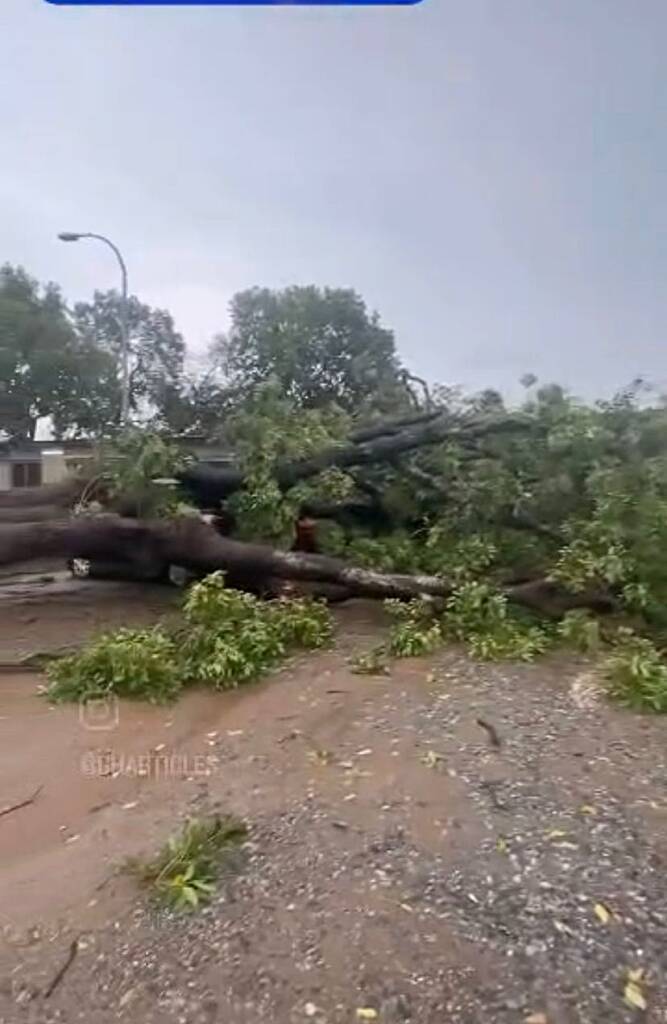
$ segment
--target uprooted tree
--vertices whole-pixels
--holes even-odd
[[[335,406],[313,409],[297,407],[270,383],[260,386],[220,424],[220,434],[235,456],[225,468],[194,462],[165,438],[138,430],[116,437],[91,476],[39,491],[0,496],[0,566],[42,555],[101,561],[121,575],[144,580],[175,564],[200,577],[223,569],[230,596],[221,596],[218,577],[210,576],[202,601],[216,594],[216,624],[184,645],[193,655],[177,663],[184,681],[205,678],[217,685],[235,685],[276,661],[294,633],[319,638],[321,621],[299,601],[291,609],[276,601],[244,604],[239,590],[270,597],[290,590],[340,600],[356,595],[385,599],[395,619],[387,650],[393,655],[425,653],[446,638],[464,642],[477,657],[532,659],[558,641],[591,651],[608,638],[613,644],[609,673],[611,690],[629,705],[667,711],[667,667],[659,649],[665,646],[667,591],[667,409],[643,404],[637,388],[593,406],[576,402],[555,386],[531,392],[519,409],[508,411],[494,391],[463,401],[450,393],[436,394],[395,419],[361,423]],[[183,644],[159,630],[153,635],[111,637],[64,668],[64,688],[86,684],[88,660],[100,658],[109,679],[117,678],[108,658],[143,651],[151,665],[150,644],[180,651]],[[362,659],[365,671],[377,668],[377,650]],[[301,544],[306,515],[309,544]],[[603,624],[596,613],[610,613]]]
[[[667,531],[667,410],[641,405],[636,388],[595,406],[578,403],[556,386],[530,391],[521,408],[508,412],[494,392],[465,400],[447,393],[394,420],[360,425],[336,406],[319,409],[297,408],[270,383],[258,389],[220,428],[237,462],[226,469],[187,460],[165,440],[138,431],[119,440],[93,479],[0,499],[0,564],[44,554],[121,562],[138,570],[153,563],[173,563],[201,573],[223,568],[238,585],[256,589],[273,577],[337,586],[337,595],[412,598],[420,594],[449,599],[463,583],[481,582],[517,605],[552,616],[579,607],[626,610],[661,631],[667,594],[667,565],[660,556]],[[316,522],[318,555],[291,550],[295,521],[305,514]],[[82,499],[101,499],[106,515],[66,518],[68,509]],[[188,515],[188,504],[224,516],[226,535]],[[171,476],[177,488],[153,481]]]

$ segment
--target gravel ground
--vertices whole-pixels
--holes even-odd
[[[139,902],[96,931],[59,933],[57,943],[28,945],[6,957],[0,988],[1,1024],[132,1021],[147,1024],[351,1022],[582,1024],[667,1020],[667,904],[664,875],[667,846],[666,737],[664,720],[610,709],[596,690],[590,666],[558,657],[533,666],[480,665],[455,652],[397,663],[387,679],[350,675],[346,660],[351,648],[365,645],[372,630],[367,625],[349,633],[336,651],[300,661],[258,694],[252,720],[267,724],[220,741],[217,751],[223,771],[200,791],[196,807],[232,809],[250,821],[250,837],[225,875],[214,903],[194,917],[157,913]],[[43,994],[67,956],[70,938],[78,939],[78,953],[51,996]],[[647,1008],[632,1008],[624,996],[629,970],[637,971],[634,989]]]

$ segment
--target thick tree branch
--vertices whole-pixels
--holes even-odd
[[[481,437],[492,436],[525,429],[528,423],[524,417],[507,415],[499,417],[452,417],[445,414],[440,414],[426,422],[420,421],[393,434],[387,434],[357,443],[335,446],[317,453],[309,458],[276,466],[275,476],[282,489],[288,489],[297,483],[332,467],[344,468],[367,465],[389,460],[399,454],[424,446],[437,444],[449,439],[473,441]],[[197,500],[213,504],[220,501],[243,486],[244,476],[240,468],[216,469],[210,466],[198,464],[187,469],[179,475],[184,486],[192,492]]]
[[[398,434],[407,427],[423,423],[428,423],[442,416],[442,410],[434,410],[409,415],[393,421],[386,421],[353,431],[349,436],[349,440],[354,443],[359,443],[369,441],[379,437]]]
[[[357,596],[406,599],[423,595],[446,598],[452,593],[452,584],[445,578],[421,575],[385,574],[349,565],[339,560],[320,555],[281,551],[262,545],[245,543],[220,536],[213,528],[198,520],[186,518],[172,521],[141,521],[101,515],[45,524],[32,524],[0,527],[0,566],[40,557],[55,556],[94,559],[120,559],[140,569],[154,564],[179,565],[199,573],[225,570],[231,586],[253,586],[272,578],[308,581],[336,585]],[[504,591],[509,600],[548,615],[558,616],[574,607],[591,607],[609,610],[613,605],[612,597],[599,591],[571,595],[552,582],[540,580],[508,587]]]

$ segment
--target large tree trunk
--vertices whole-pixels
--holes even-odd
[[[87,485],[87,480],[72,476],[56,484],[46,485],[39,487],[14,489],[0,492],[0,516],[8,509],[21,509],[48,506],[62,509],[70,507],[77,499]]]
[[[0,566],[37,558],[54,556],[123,561],[141,570],[154,564],[179,565],[198,573],[225,570],[231,586],[256,588],[264,581],[275,578],[333,584],[355,596],[407,599],[423,595],[446,599],[452,592],[452,584],[445,578],[419,575],[387,574],[349,565],[339,560],[320,555],[281,551],[263,545],[245,543],[221,536],[211,527],[201,521],[187,518],[168,521],[142,521],[110,516],[102,516],[39,524],[0,526]],[[608,594],[592,592],[571,595],[549,581],[539,580],[506,587],[504,592],[511,601],[544,614],[557,616],[574,607],[593,607],[608,611],[614,604]]]

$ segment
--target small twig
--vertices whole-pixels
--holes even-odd
[[[112,801],[105,801],[89,808],[88,813],[90,814],[97,813],[106,808],[112,805]]]
[[[70,945],[67,959],[58,971],[43,994],[43,999],[48,999],[59,985],[72,964],[78,951],[78,939],[74,939]]]
[[[95,892],[101,891],[113,878],[117,876],[118,872],[118,868],[115,868],[103,878],[102,881],[97,884],[94,889]]]
[[[3,808],[0,812],[0,817],[4,816],[23,808],[33,803],[44,787],[42,783],[29,798],[10,806]]]
[[[501,781],[487,780],[480,782],[480,787],[488,792],[493,806],[497,810],[503,812],[508,812],[508,806],[498,798],[497,788],[503,785]]]
[[[480,718],[476,719],[477,724],[487,732],[491,746],[499,750],[501,746],[501,740],[495,727],[491,724]]]
[[[294,729],[277,740],[277,742],[281,744],[288,741],[296,739],[302,735],[301,730]]]

